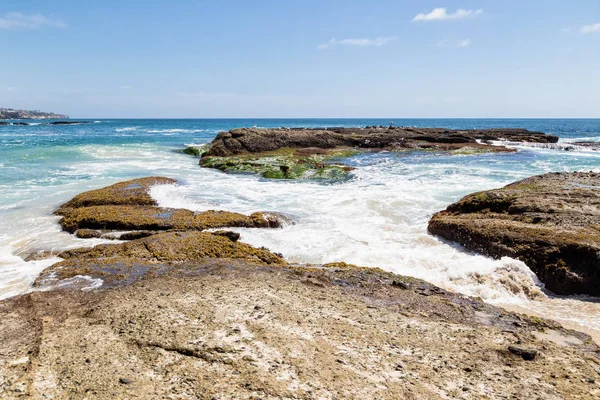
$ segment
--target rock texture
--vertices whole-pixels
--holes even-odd
[[[63,398],[112,399],[116,398],[283,399],[498,399],[505,398],[550,399],[592,399],[600,397],[598,348],[584,335],[562,329],[554,323],[509,313],[474,299],[449,293],[425,282],[372,269],[363,269],[340,263],[310,268],[259,266],[242,261],[206,260],[200,263],[187,262],[185,268],[173,269],[159,277],[143,279],[132,285],[90,292],[68,289],[33,293],[0,302],[0,398]],[[539,337],[542,330],[550,338],[563,338],[566,346]]]
[[[433,216],[429,224],[429,231],[446,239],[457,242],[471,250],[497,258],[508,256],[522,260],[532,269],[548,289],[560,294],[581,294],[600,295],[600,174],[578,172],[574,173],[553,173],[532,177],[509,185],[499,189],[471,194]]]
[[[197,213],[190,210],[158,207],[155,201],[148,192],[153,185],[177,183],[173,179],[161,177],[148,177],[115,184],[108,187],[83,193],[76,196],[57,210],[56,214],[62,216],[60,223],[63,229],[71,233],[83,231],[85,235],[91,230],[101,230],[105,231],[118,230],[153,231],[180,230],[201,230],[226,227],[278,227],[280,223],[278,216],[272,213],[257,212],[248,216],[237,213],[222,211],[208,211]],[[132,236],[126,235],[124,239]]]
[[[47,286],[62,280],[83,276],[102,279],[104,287],[130,283],[143,277],[161,275],[174,268],[186,268],[185,264],[210,259],[239,259],[259,265],[287,265],[287,262],[277,255],[264,248],[259,249],[237,241],[234,235],[228,235],[224,232],[195,232],[166,232],[120,244],[111,244],[99,245],[91,249],[76,249],[62,252],[57,255],[65,260],[44,270],[36,280],[35,286]]]
[[[246,128],[236,129],[218,134],[205,156],[230,156],[248,153],[255,153],[273,151],[283,148],[312,148],[329,149],[343,147],[366,149],[392,149],[415,148],[449,150],[469,146],[475,148],[487,148],[491,146],[479,144],[476,140],[503,140],[548,143],[557,143],[558,137],[521,129],[499,129],[464,131],[452,130],[437,128],[396,128],[370,127],[364,128],[291,129],[266,129]],[[496,151],[502,151],[502,147],[496,147]]]
[[[542,143],[555,143],[558,137],[520,129],[501,129],[462,131],[432,128],[389,127],[305,129],[293,128],[267,129],[247,128],[235,129],[218,134],[206,152],[187,150],[188,154],[201,153],[200,166],[214,168],[227,172],[253,172],[267,178],[284,179],[315,179],[338,180],[347,178],[352,169],[339,162],[330,162],[359,152],[388,150],[397,151],[417,150],[448,151],[459,153],[510,152],[515,150],[486,143],[491,140],[523,141]]]

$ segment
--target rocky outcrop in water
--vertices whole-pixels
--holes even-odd
[[[223,211],[207,211],[198,213],[184,209],[158,207],[155,200],[148,193],[149,189],[155,185],[177,183],[174,179],[159,177],[148,177],[115,184],[108,187],[83,193],[76,196],[57,210],[56,214],[61,216],[60,224],[64,230],[72,233],[82,231],[80,235],[91,236],[88,230],[117,231],[127,230],[132,231],[203,230],[215,228],[232,227],[278,227],[280,223],[279,216],[273,213],[256,212],[248,216],[238,213]]]
[[[579,172],[575,173],[551,173],[529,178],[498,189],[471,194],[433,216],[429,224],[429,232],[458,243],[471,250],[497,258],[508,256],[522,260],[532,269],[548,289],[560,294],[581,294],[600,295],[600,174]]]
[[[493,140],[500,140],[543,143],[555,143],[558,137],[520,129],[499,129],[463,131],[432,128],[369,127],[363,128],[289,129],[285,128],[273,129],[242,128],[219,133],[207,151],[201,153],[200,166],[214,168],[227,172],[256,173],[266,178],[285,179],[317,179],[336,180],[345,179],[352,168],[343,164],[340,159],[359,152],[388,150],[393,151],[403,151],[416,150],[452,152],[456,154],[473,154],[491,152],[510,152],[515,151],[506,147],[487,144]]]
[[[459,130],[453,130],[434,128],[369,127],[365,128],[291,129],[264,129],[248,128],[236,129],[218,134],[206,156],[232,156],[242,154],[274,151],[284,148],[311,148],[330,149],[344,147],[361,149],[388,150],[412,148],[449,150],[467,147],[489,149],[489,145],[478,143],[477,141],[503,140],[544,143],[548,142],[553,143],[557,141],[558,137],[521,129]],[[503,151],[499,146],[495,151]]]

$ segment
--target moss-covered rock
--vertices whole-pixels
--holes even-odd
[[[162,177],[146,177],[118,183],[107,187],[82,193],[76,196],[68,202],[62,205],[56,213],[61,216],[67,209],[93,206],[108,205],[156,205],[156,201],[150,196],[149,191],[152,186],[164,184],[174,184],[178,181],[174,179]]]
[[[336,162],[334,160],[351,156],[358,153],[358,151],[346,148],[331,150],[312,148],[299,149],[285,148],[275,151],[253,154],[246,154],[222,157],[212,156],[205,156],[199,161],[202,167],[219,169],[224,172],[241,173],[253,173],[269,179],[307,179],[330,180],[346,180],[353,168]]]
[[[98,237],[101,233],[93,230],[161,231],[170,230],[200,230],[229,227],[264,228],[275,228],[280,226],[280,220],[278,214],[257,212],[248,216],[233,212],[211,210],[197,213],[189,210],[157,207],[154,199],[150,196],[149,191],[152,185],[161,184],[176,183],[174,179],[158,177],[149,177],[115,184],[108,187],[79,194],[59,208],[56,213],[62,216],[60,223],[64,230],[73,233],[80,230],[80,237]],[[120,236],[125,240],[137,238],[145,234],[130,233]]]
[[[181,149],[182,153],[193,156],[198,157],[202,156],[205,153],[211,148],[211,143],[205,143],[207,144],[189,146],[182,150]]]
[[[188,147],[183,150],[182,149],[182,153],[193,156],[200,156],[202,152],[198,147],[191,146],[189,147]]]
[[[259,265],[288,265],[284,259],[264,248],[256,248],[232,239],[233,232],[221,232],[217,233],[189,231],[185,232],[166,232],[120,244],[109,244],[99,245],[91,249],[76,249],[63,252],[58,255],[66,260],[58,263],[43,271],[37,280],[38,284],[49,279],[66,279],[81,275],[102,279],[110,286],[112,282],[120,281],[124,283],[134,280],[139,279],[139,274],[156,274],[173,268],[182,263],[187,263],[209,259],[239,259]]]

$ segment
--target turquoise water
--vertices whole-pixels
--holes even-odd
[[[345,261],[361,265],[377,266],[396,272],[423,278],[450,289],[482,297],[487,301],[558,319],[568,324],[600,332],[600,307],[585,298],[550,298],[540,290],[541,285],[533,273],[522,263],[513,259],[492,260],[444,243],[426,233],[426,226],[430,215],[470,192],[497,187],[528,176],[551,171],[600,171],[600,152],[568,145],[577,140],[600,140],[600,120],[512,120],[412,119],[272,120],[235,119],[231,120],[98,120],[90,124],[63,126],[0,126],[0,298],[26,292],[40,270],[58,260],[23,261],[29,254],[44,250],[56,250],[98,244],[101,240],[82,240],[61,232],[52,211],[75,194],[122,180],[149,175],[162,175],[179,179],[181,184],[157,187],[151,192],[161,205],[201,210],[218,209],[246,212],[262,210],[283,212],[291,216],[297,223],[277,230],[239,230],[244,241],[280,252],[293,262],[316,262]],[[495,127],[519,127],[557,135],[561,138],[557,145],[534,146],[514,143],[517,153],[454,156],[438,153],[378,153],[352,157],[348,162],[357,167],[349,181],[337,183],[271,181],[248,175],[227,175],[218,171],[198,168],[198,159],[179,153],[186,145],[208,143],[218,132],[236,127],[296,127],[388,125],[392,120],[396,125],[469,129]]]

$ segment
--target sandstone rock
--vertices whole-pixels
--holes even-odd
[[[579,172],[575,173],[553,173],[532,177],[501,188],[469,195],[433,216],[429,224],[429,232],[458,243],[471,250],[497,258],[508,256],[522,260],[532,269],[549,290],[562,294],[581,294],[600,295],[600,174]]]
[[[588,344],[564,347],[550,342],[544,343],[547,362],[516,363],[505,348],[517,332],[526,348],[541,346],[531,332],[543,329],[544,321],[532,323],[526,318],[488,305],[476,299],[443,291],[428,297],[418,295],[419,288],[436,292],[431,284],[415,279],[396,275],[374,268],[358,268],[341,264],[334,267],[292,268],[251,264],[241,260],[207,260],[174,265],[160,276],[147,277],[129,286],[89,292],[67,289],[29,294],[0,302],[0,352],[3,360],[28,360],[18,364],[0,362],[0,398],[12,398],[18,382],[21,396],[34,399],[49,398],[231,398],[300,399],[323,398],[353,399],[520,398],[597,398],[599,388],[586,380],[595,374],[597,347],[582,334],[566,331],[570,335],[577,335]],[[551,374],[563,376],[566,370],[571,376],[553,387]],[[409,290],[393,287],[393,281],[412,282]],[[489,316],[483,325],[480,320],[481,312]],[[307,280],[317,281],[320,285],[305,284]],[[232,245],[228,238],[218,238]]]

